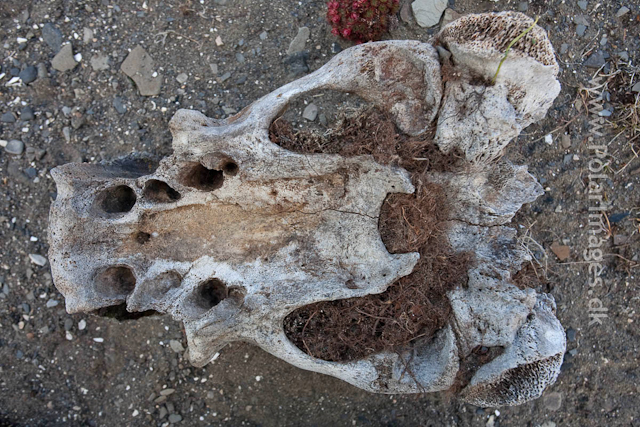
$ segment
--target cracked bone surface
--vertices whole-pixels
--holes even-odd
[[[170,122],[174,153],[155,165],[143,157],[132,157],[105,164],[66,164],[51,171],[59,191],[50,213],[50,260],[55,284],[64,296],[69,313],[88,312],[124,304],[128,312],[156,311],[184,321],[191,363],[205,366],[220,349],[232,341],[247,341],[300,368],[331,375],[371,392],[406,393],[446,390],[456,386],[466,361],[479,349],[498,350],[496,356],[477,367],[459,392],[462,399],[477,405],[515,405],[537,397],[555,381],[566,345],[562,326],[556,318],[553,297],[513,285],[512,276],[529,257],[517,242],[515,230],[505,226],[521,206],[542,194],[542,188],[524,167],[496,160],[507,143],[527,125],[543,117],[559,90],[554,53],[544,31],[538,27],[513,47],[493,87],[489,83],[508,43],[533,23],[526,15],[510,13],[469,15],[444,27],[434,41],[452,54],[441,64],[433,45],[414,41],[390,41],[364,44],[343,51],[317,71],[267,95],[231,118],[216,121],[196,111],[179,110]],[[411,273],[419,258],[419,253],[389,254],[377,229],[381,207],[388,194],[414,192],[409,172],[399,167],[379,164],[370,156],[346,157],[330,154],[296,154],[269,141],[268,127],[292,101],[318,89],[354,93],[391,114],[399,130],[408,135],[422,135],[436,122],[435,142],[443,152],[461,151],[467,166],[460,172],[428,172],[423,179],[442,186],[450,207],[446,237],[454,251],[472,252],[467,285],[448,292],[452,312],[447,324],[433,336],[415,340],[407,346],[373,354],[358,360],[331,362],[312,357],[295,346],[284,333],[283,320],[292,311],[310,304],[382,293],[398,279]]]

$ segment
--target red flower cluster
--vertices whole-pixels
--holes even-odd
[[[397,13],[399,8],[399,0],[332,0],[327,3],[328,8],[327,17],[332,26],[332,33],[358,43],[379,40],[387,30],[390,16]]]

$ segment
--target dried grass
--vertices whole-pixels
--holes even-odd
[[[399,350],[418,339],[431,337],[446,324],[452,311],[445,293],[453,288],[466,285],[468,265],[472,257],[466,253],[454,253],[445,236],[447,212],[446,198],[439,186],[425,181],[424,174],[429,171],[455,170],[460,167],[460,156],[456,153],[445,155],[432,143],[432,133],[419,138],[411,138],[398,132],[390,116],[371,108],[341,118],[334,130],[323,135],[307,131],[294,131],[290,124],[282,119],[275,120],[270,129],[271,140],[290,150],[303,153],[336,153],[344,156],[371,155],[380,163],[402,166],[409,171],[416,190],[414,194],[393,194],[388,196],[381,209],[379,228],[383,242],[391,253],[420,252],[421,258],[411,274],[396,281],[383,293],[364,297],[316,303],[299,308],[288,315],[284,323],[285,331],[294,344],[313,357],[333,361],[356,360],[384,350]]]

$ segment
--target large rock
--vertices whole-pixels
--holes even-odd
[[[71,44],[67,44],[60,49],[60,50],[52,60],[51,63],[53,68],[61,72],[71,71],[77,64],[74,58]]]
[[[443,13],[447,7],[448,3],[448,0],[415,0],[412,4],[413,13],[418,24],[423,27],[432,27],[438,24]]]
[[[160,92],[163,79],[162,75],[156,72],[153,60],[146,51],[139,44],[127,57],[121,66],[121,70],[134,81],[139,91],[140,95],[145,96],[157,96]]]

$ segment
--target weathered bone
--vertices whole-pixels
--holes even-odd
[[[174,154],[163,159],[156,168],[142,157],[100,165],[68,164],[52,170],[59,194],[51,209],[49,238],[52,274],[70,313],[87,312],[124,303],[128,311],[155,310],[185,322],[191,362],[198,366],[206,365],[220,348],[232,341],[248,341],[301,368],[332,375],[372,392],[403,393],[446,390],[453,386],[462,360],[478,347],[503,348],[502,354],[479,368],[461,393],[464,400],[480,405],[518,404],[537,397],[556,378],[565,348],[563,329],[554,315],[554,298],[512,285],[510,274],[529,258],[516,244],[515,232],[505,226],[522,204],[533,201],[543,190],[524,167],[491,162],[524,126],[543,117],[558,92],[557,65],[543,29],[532,31],[538,45],[533,55],[525,42],[516,45],[493,87],[477,82],[496,69],[504,45],[532,22],[522,14],[505,13],[468,16],[445,27],[437,41],[452,52],[452,69],[460,78],[446,81],[443,98],[440,62],[433,46],[415,41],[391,41],[362,45],[344,51],[314,73],[276,90],[227,120],[213,120],[195,111],[179,110],[171,120]],[[410,274],[418,259],[418,253],[389,254],[378,233],[379,210],[388,193],[414,192],[406,170],[376,163],[371,157],[294,154],[271,143],[267,128],[292,100],[319,88],[353,92],[392,114],[402,132],[414,135],[423,133],[438,115],[436,141],[443,150],[462,149],[470,163],[466,173],[432,173],[426,179],[443,186],[451,201],[449,240],[455,250],[475,253],[467,288],[455,289],[448,295],[454,312],[451,322],[431,339],[418,340],[400,353],[385,351],[356,361],[337,363],[312,358],[293,345],[284,333],[283,318],[293,310],[312,303],[380,293],[400,277]],[[468,34],[493,28],[493,39],[480,42]]]

